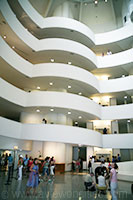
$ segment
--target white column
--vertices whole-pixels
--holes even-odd
[[[72,163],[72,149],[73,149],[71,144],[66,144],[66,148],[65,157],[65,171],[71,171],[72,167],[73,166],[69,163]]]
[[[120,154],[120,149],[112,149],[112,154],[113,156],[117,156],[117,154]]]
[[[93,122],[87,122],[86,125],[87,129],[89,129],[93,130]]]
[[[50,109],[48,114],[43,114],[42,112],[42,115],[40,111],[39,113],[34,112],[36,113],[32,113],[22,112],[20,116],[20,122],[25,123],[32,123],[37,124],[44,123],[41,121],[45,118],[47,121],[47,123],[58,124],[68,125],[72,126],[73,125],[73,121],[72,120],[66,112],[66,115],[58,113],[54,112],[56,111],[51,112]]]
[[[73,15],[71,9],[70,2],[66,1],[65,2],[57,7],[54,11],[53,16],[58,16],[62,17],[73,18]]]
[[[44,158],[48,156],[50,157],[54,156],[54,157],[56,161],[56,163],[65,163],[66,161],[66,145],[64,143],[52,142],[44,142],[43,152],[44,156]]]
[[[117,105],[117,102],[116,98],[110,98],[110,106]]]
[[[34,158],[38,158],[40,154],[43,158],[44,155],[43,154],[43,143],[45,142],[41,141],[33,141],[32,144],[32,150],[29,154]]]
[[[25,123],[36,123],[37,124],[42,123],[42,119],[45,118],[43,114],[38,113],[34,113],[22,112],[20,116],[20,122]]]
[[[83,6],[83,2],[80,2],[80,6],[79,15],[79,21],[83,20],[82,19],[82,12]]]
[[[127,122],[127,133],[130,133],[130,122]]]
[[[111,131],[113,135],[114,133],[115,131],[118,135],[119,131],[118,122],[116,119],[115,121],[111,121]]]
[[[86,161],[87,159],[87,165],[88,163],[91,155],[92,157],[94,154],[94,148],[93,147],[89,147],[88,145],[87,150],[87,156]]]

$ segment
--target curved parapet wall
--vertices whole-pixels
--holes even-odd
[[[92,74],[88,71],[78,67],[72,65],[57,63],[52,63],[34,64],[34,65],[24,59],[16,53],[13,49],[9,47],[5,41],[0,37],[0,46],[2,50],[1,52],[0,50],[0,55],[5,62],[9,64],[10,68],[13,68],[22,74],[23,74],[27,77],[31,78],[44,77],[52,77],[65,78],[75,80],[81,82],[82,82],[93,88],[94,94],[96,91],[100,93],[118,92],[122,91],[131,90],[133,89],[133,76],[130,76],[122,78],[118,78],[116,79],[103,81],[99,80]],[[122,57],[124,64],[128,59],[128,62],[132,62],[133,57],[131,54],[133,54],[133,48],[132,50],[128,50],[118,54],[120,55],[117,56]],[[101,66],[103,66],[102,63]],[[109,57],[111,56],[106,56]],[[121,58],[120,61],[121,63]]]
[[[123,149],[132,149],[133,147],[133,133],[128,134],[124,134],[124,133],[122,134],[116,134],[110,135],[112,134],[105,136],[107,135],[103,135],[102,138],[103,144],[103,148],[108,148]]]
[[[20,139],[25,140],[32,140],[47,141],[60,142],[72,144],[79,144],[89,146],[101,147],[106,148],[121,148],[132,149],[133,147],[133,134],[120,134],[114,135],[116,134],[110,135],[103,135],[95,131],[87,129],[62,125],[40,124],[21,124],[21,123],[6,119],[2,117],[0,117],[0,135],[3,136]],[[119,145],[118,143],[119,140]]]
[[[57,17],[43,18],[33,7],[30,3],[29,1],[23,0],[24,1],[19,0],[19,3],[23,9],[35,24],[41,28],[41,29],[46,28],[59,27],[69,29],[79,32],[87,37],[93,41],[94,44],[95,42],[95,45],[102,45],[116,42],[122,40],[127,39],[125,38],[133,37],[133,24],[130,24],[121,28],[117,30],[112,31],[105,33],[95,34],[85,25],[75,20],[66,18]],[[56,24],[55,22],[56,20]]]
[[[13,86],[5,81],[1,79],[0,80],[0,97],[9,101],[17,105],[24,107],[51,107],[69,109],[76,110],[87,113],[91,114],[99,118],[100,118],[100,107],[98,104],[91,100],[87,98],[81,96],[68,93],[58,92],[49,92],[45,91],[43,92],[41,91],[28,93],[21,90]],[[10,94],[9,92],[10,90]]]
[[[101,107],[101,117],[103,120],[107,120],[122,119],[128,119],[133,118],[133,112],[132,114],[133,108],[133,104],[123,104],[125,105],[121,105],[111,106]]]
[[[45,39],[39,40],[26,30],[17,19],[11,10],[7,2],[6,1],[2,1],[2,7],[3,5],[2,13],[14,32],[15,32],[22,41],[32,49],[36,51],[62,51],[66,52],[73,53],[82,57],[86,60],[87,59],[89,67],[88,69],[97,68],[113,67],[127,64],[133,62],[133,56],[132,58],[133,49],[132,49],[119,53],[108,56],[102,57],[97,57],[89,48],[84,45],[74,41],[66,39],[56,39],[58,38]],[[7,5],[5,5],[5,2],[6,2]]]
[[[73,94],[61,92],[56,92],[40,91],[28,93],[21,90],[13,86],[5,81],[1,79],[0,80],[0,97],[9,101],[17,105],[24,107],[51,107],[74,110],[86,113],[104,120],[124,119],[133,118],[133,112],[131,112],[133,109],[133,104],[120,105],[103,107],[100,105],[89,99],[88,98]]]
[[[118,53],[110,55],[111,56],[105,56],[103,57],[97,56],[97,64],[98,62],[97,68],[104,68],[113,67],[117,66],[124,65],[131,63],[133,63],[133,48],[130,49],[119,53]]]
[[[44,124],[23,124],[16,122],[0,117],[0,135],[14,138],[28,140],[50,141],[57,142],[69,143],[74,144],[78,144],[96,146],[102,147],[102,135],[99,133],[95,131],[86,129],[62,125],[55,125],[48,124],[44,126]]]

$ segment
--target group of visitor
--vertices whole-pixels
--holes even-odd
[[[39,156],[39,158],[34,158],[34,159],[30,156],[29,158],[27,154],[26,154],[24,158],[23,155],[19,155],[18,158],[17,168],[16,172],[16,177],[14,177],[15,178],[20,181],[22,180],[23,176],[28,175],[29,177],[26,186],[27,186],[26,193],[28,196],[30,193],[30,189],[33,188],[33,194],[36,195],[36,189],[40,181],[46,181],[50,182],[53,180],[55,173],[55,161],[54,157],[48,157],[48,156],[44,159]],[[11,178],[13,178],[13,174],[14,168],[14,163],[15,161],[11,154],[6,154],[1,156],[0,157],[0,169],[5,170],[6,170],[5,167],[8,167],[7,180],[5,184],[8,185],[11,183]],[[42,175],[39,175],[40,174]]]
[[[95,181],[94,178],[94,173],[92,169],[85,177],[84,183],[86,190],[92,191],[96,191],[96,188],[99,193],[99,191],[103,194],[105,194],[107,189],[111,190],[112,200],[117,200],[117,193],[116,195],[117,187],[117,172],[118,166],[115,162],[111,164],[109,163],[107,168],[105,165],[103,160],[100,165],[95,168]]]

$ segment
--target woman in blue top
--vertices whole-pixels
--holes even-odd
[[[35,158],[32,165],[31,164],[30,171],[31,171],[29,177],[27,184],[27,188],[26,193],[28,196],[30,193],[30,189],[33,188],[34,189],[33,194],[36,195],[36,189],[39,183],[39,174],[38,169],[39,171],[38,162],[37,158]]]

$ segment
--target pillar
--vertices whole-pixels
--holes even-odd
[[[65,2],[61,4],[54,10],[53,15],[53,16],[57,16],[69,18],[73,18],[73,16],[70,5],[70,2],[66,1]]]
[[[110,106],[117,105],[117,101],[116,98],[110,98],[110,104],[109,102]]]
[[[116,119],[115,121],[111,121],[111,131],[113,135],[114,133],[115,131],[118,135],[119,131],[118,122]]]
[[[93,130],[93,122],[87,122],[86,125],[87,129],[89,129]]]

